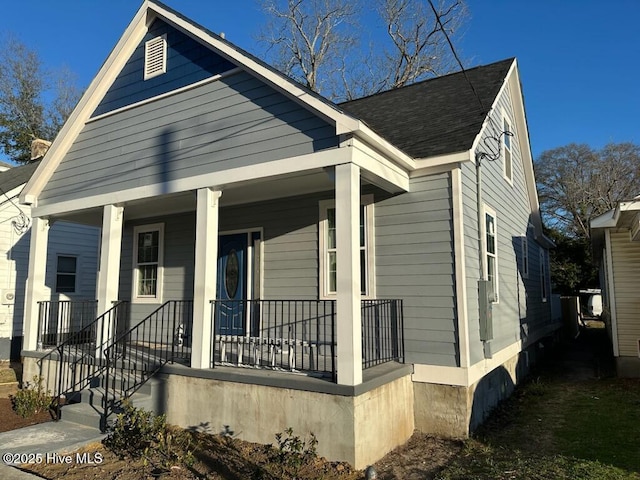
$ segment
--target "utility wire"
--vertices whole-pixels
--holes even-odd
[[[455,58],[467,82],[471,88],[480,106],[482,114],[486,113],[486,110],[481,99],[472,83],[469,78],[463,65],[458,56],[453,44],[450,39],[443,25],[439,14],[433,4],[432,0],[428,0],[437,22],[446,39]]]

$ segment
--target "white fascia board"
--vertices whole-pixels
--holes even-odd
[[[41,163],[24,188],[20,196],[20,202],[26,204],[33,205],[37,202],[37,198],[74,142],[92,113],[98,105],[138,44],[142,39],[147,30],[146,19],[149,2],[146,0],[143,4],[106,60],[54,140]]]
[[[484,120],[479,132],[475,138],[470,149],[472,153],[472,160],[475,164],[475,152],[477,148],[490,121],[491,112],[497,109],[498,102],[501,96],[505,90],[507,86],[510,75],[514,69],[516,64],[515,59],[505,77],[505,79],[492,103],[487,112]]]
[[[7,192],[2,192],[2,195],[0,197],[0,205],[9,202],[14,203],[18,203],[16,200],[23,188],[25,184],[22,184]]]
[[[619,209],[619,206],[614,209],[608,211],[598,216],[591,220],[590,225],[592,229],[613,228],[616,226],[616,213]]]
[[[482,360],[467,368],[461,367],[440,366],[432,365],[415,364],[412,379],[415,382],[469,387],[480,380],[489,373],[520,353],[523,349],[522,341],[517,341],[494,354],[491,358]]]
[[[349,146],[336,148],[275,161],[266,162],[262,164],[246,166],[173,180],[165,183],[158,183],[114,192],[95,195],[88,195],[80,199],[72,200],[35,207],[33,211],[33,216],[46,216],[78,211],[110,204],[122,204],[131,201],[164,195],[212,187],[223,187],[230,184],[282,175],[333,166],[340,164],[352,162],[354,149]]]
[[[357,136],[361,136],[375,148],[379,150],[386,155],[391,157],[399,165],[404,168],[410,170],[414,170],[416,167],[414,159],[392,144],[372,131],[366,124],[358,120],[358,127],[354,132]]]
[[[415,161],[415,173],[417,173],[423,169],[430,169],[444,165],[453,165],[468,161],[473,161],[473,150],[464,151],[450,154],[417,159]]]
[[[363,172],[368,171],[386,182],[391,184],[396,187],[395,191],[409,191],[409,176],[408,172],[401,168],[386,157],[359,139],[357,138],[350,138],[346,142],[342,142],[344,146],[352,146],[354,150],[353,155],[353,163],[357,164]]]

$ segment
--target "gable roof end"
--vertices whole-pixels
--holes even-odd
[[[360,120],[340,110],[331,102],[305,88],[277,70],[217,35],[195,23],[168,7],[157,1],[145,0],[120,39],[104,63],[51,146],[41,165],[24,188],[20,198],[21,202],[28,204],[35,204],[38,196],[77,137],[92,113],[100,102],[136,47],[143,38],[149,26],[155,18],[159,18],[205,45],[316,114],[335,126],[337,135],[344,134],[352,134],[366,141],[383,152],[404,168],[411,169],[415,164],[412,158],[400,149],[373,131]]]

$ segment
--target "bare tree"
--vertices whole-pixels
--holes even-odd
[[[270,21],[262,38],[273,51],[272,57],[277,68],[314,91],[321,92],[326,80],[336,74],[340,70],[339,52],[345,52],[351,49],[355,43],[354,28],[355,15],[358,5],[354,2],[345,2],[341,0],[267,0],[262,6]]]
[[[34,138],[53,139],[77,102],[80,94],[68,71],[60,72],[47,71],[36,52],[28,48],[16,38],[8,37],[0,43],[0,151],[11,160],[21,163],[29,161],[31,142]]]
[[[536,162],[535,167],[542,212],[552,227],[572,237],[590,239],[590,221],[597,216],[615,207],[619,202],[630,199],[640,194],[640,146],[631,143],[607,144],[602,150],[595,150],[584,144],[572,144],[543,152]]]
[[[384,74],[384,81],[380,88],[385,89],[398,88],[430,76],[436,76],[453,71],[455,63],[453,55],[441,29],[441,24],[450,36],[458,32],[466,17],[466,7],[462,1],[440,1],[436,8],[440,21],[435,17],[431,8],[424,1],[408,0],[381,0],[380,14],[386,26],[388,35],[393,46],[384,50],[384,62],[379,71]]]
[[[366,5],[360,1],[345,2],[337,0],[264,0],[263,9],[270,20],[261,39],[268,46],[267,57],[277,68],[308,87],[336,101],[347,100],[393,88],[398,88],[413,82],[452,71],[454,65],[453,56],[430,5],[424,0],[378,0]],[[456,34],[466,18],[467,11],[463,0],[439,0],[437,8],[441,23],[449,35]],[[369,25],[369,30],[379,27],[387,32],[387,36],[369,36],[359,24],[365,9],[371,7],[378,15],[380,25]]]

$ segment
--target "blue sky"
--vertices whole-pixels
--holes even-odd
[[[640,144],[640,36],[637,32],[640,19],[640,0],[613,0],[609,2],[590,0],[467,0],[470,13],[463,36],[454,43],[467,68],[514,56],[518,58],[525,99],[532,150],[535,158],[545,150],[576,142],[599,148],[607,143],[628,141]],[[80,87],[87,86],[127,26],[142,2],[134,0],[4,0],[0,17],[0,33],[10,32],[38,53],[47,66],[55,67],[65,65],[78,75]],[[164,0],[166,4],[214,32],[225,32],[226,38],[252,53],[259,53],[261,48],[254,41],[264,20],[254,0],[221,1],[215,0]]]

